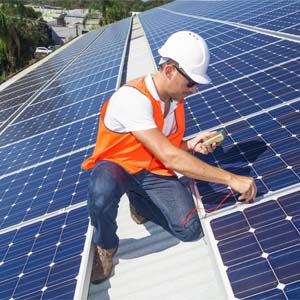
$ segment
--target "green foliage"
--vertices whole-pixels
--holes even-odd
[[[140,12],[151,8],[165,4],[174,0],[150,0],[146,2],[139,0],[94,0],[89,7],[90,10],[99,10],[102,14],[102,18],[100,24],[103,25],[109,24],[111,23],[130,16],[132,12],[136,12],[136,11]]]
[[[5,0],[0,8],[0,76],[14,72],[27,64],[29,60],[33,58],[34,49],[39,45],[47,45],[49,42],[49,29],[46,23],[41,19],[41,14],[36,12],[30,7],[24,6],[23,2],[19,0]]]
[[[102,1],[107,3],[103,5],[102,12],[103,15],[101,24],[104,25],[109,24],[127,17],[130,16],[130,11],[127,5],[121,0],[117,0],[113,1]]]
[[[7,55],[5,48],[5,47],[2,41],[0,39],[0,77],[1,77],[1,74],[4,74],[9,65],[9,63]],[[4,78],[4,75],[2,76],[3,78],[1,79],[0,79],[0,83]]]

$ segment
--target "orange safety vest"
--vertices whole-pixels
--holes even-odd
[[[101,111],[98,133],[96,144],[92,156],[87,159],[83,162],[82,167],[87,170],[93,168],[96,162],[100,160],[106,160],[114,162],[120,165],[130,173],[135,173],[145,169],[157,174],[164,175],[174,175],[175,173],[171,170],[167,169],[142,143],[137,140],[131,132],[127,133],[119,133],[109,130],[104,124],[104,120],[109,99],[103,104]],[[138,79],[140,80],[125,84],[137,89],[146,96],[151,101],[153,108],[153,116],[158,128],[162,131],[164,124],[164,118],[159,101],[154,99],[146,87],[145,78]],[[175,116],[177,124],[177,131],[166,137],[176,146],[179,147],[183,137],[185,129],[185,124],[184,105],[183,101],[179,101],[175,110]]]

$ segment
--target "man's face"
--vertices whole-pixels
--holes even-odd
[[[172,77],[173,82],[172,87],[173,87],[171,92],[172,94],[173,95],[169,95],[174,99],[178,99],[177,100],[185,98],[190,95],[195,93],[198,92],[198,85],[191,79],[188,76],[183,70],[178,67],[174,65],[172,65],[173,69],[173,79]]]

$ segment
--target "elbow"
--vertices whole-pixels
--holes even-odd
[[[174,155],[167,155],[169,156],[165,156],[165,158],[162,162],[166,168],[167,168],[174,171],[178,171],[179,164],[177,163],[179,163],[179,159],[180,159],[178,156]]]

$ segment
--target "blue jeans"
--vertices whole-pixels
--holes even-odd
[[[201,224],[197,213],[194,213],[191,219],[183,225],[181,223],[195,206],[191,193],[176,176],[164,176],[155,174],[145,170],[139,172],[134,174],[130,174],[119,165],[106,160],[97,162],[97,163],[92,171],[89,183],[88,192],[88,209],[92,224],[95,228],[93,239],[95,244],[105,249],[115,248],[118,245],[119,239],[116,233],[117,229],[116,219],[120,198],[126,192],[130,202],[134,206],[138,214],[157,224],[182,241],[193,241],[203,236]]]

